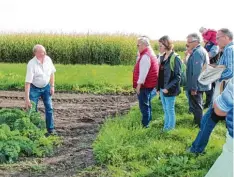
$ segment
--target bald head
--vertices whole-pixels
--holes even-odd
[[[218,44],[221,49],[222,49],[231,42],[233,41],[233,34],[230,30],[226,28],[221,28],[223,29],[218,30],[216,37],[217,44]]]
[[[39,44],[35,45],[33,48],[33,52],[34,54],[39,51],[43,51],[46,55],[46,51],[45,47]]]
[[[46,51],[45,47],[39,44],[38,44],[33,47],[33,51],[34,55],[38,58],[36,59],[44,59],[46,55]]]
[[[138,42],[141,42],[139,43],[146,45],[144,46],[149,46],[150,45],[150,41],[148,37],[144,36],[142,36],[138,38]]]

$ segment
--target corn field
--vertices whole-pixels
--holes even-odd
[[[82,34],[29,34],[23,33],[21,34],[6,34],[0,35],[0,62],[15,63],[27,63],[33,56],[32,48],[36,44],[42,44],[46,49],[49,56],[53,59],[54,63],[67,64],[95,64],[124,65],[132,64],[135,62],[137,50],[136,45],[137,36],[133,35],[116,34],[112,35],[102,34],[103,35],[94,34],[96,35]],[[184,51],[185,46],[185,42],[175,42],[175,50],[179,52],[180,51]],[[157,41],[152,41],[153,48],[157,53],[158,47]]]

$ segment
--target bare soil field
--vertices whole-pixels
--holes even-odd
[[[63,138],[63,144],[55,150],[55,154],[53,156],[39,159],[39,165],[46,166],[46,170],[39,171],[36,173],[29,170],[18,168],[12,168],[8,169],[0,167],[0,176],[19,177],[35,176],[56,177],[74,176],[79,171],[95,164],[91,146],[99,130],[100,126],[105,120],[108,117],[127,113],[132,105],[136,103],[136,96],[114,95],[102,95],[78,94],[56,93],[53,99],[53,103],[55,119],[55,125],[58,135]],[[0,108],[24,108],[24,92],[16,92],[0,91]],[[38,107],[44,117],[44,107],[42,101],[40,101]],[[35,159],[31,158],[32,159],[20,159],[23,161],[32,161]]]

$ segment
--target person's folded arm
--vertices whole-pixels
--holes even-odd
[[[233,109],[233,79],[228,83],[228,84],[222,93],[222,94],[217,97],[214,102],[214,110],[217,115],[222,116],[226,116],[227,112],[228,112],[232,109]]]

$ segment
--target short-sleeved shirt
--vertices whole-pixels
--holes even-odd
[[[51,76],[51,74],[55,73],[56,71],[56,70],[52,61],[50,57],[48,56],[46,56],[44,60],[43,64],[35,57],[30,60],[27,66],[27,70],[25,82],[30,83],[39,88],[42,88],[49,84]]]
[[[226,119],[226,123],[229,134],[233,139],[233,100],[234,102],[233,98],[234,90],[233,86],[234,82],[233,81],[233,77],[228,83],[225,89],[221,95],[216,98],[215,102],[218,107],[222,112],[226,112],[227,114]]]

